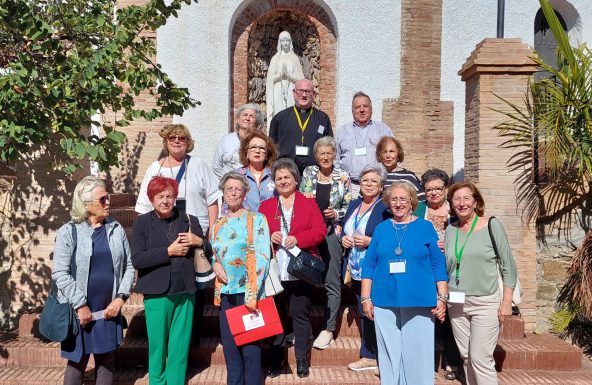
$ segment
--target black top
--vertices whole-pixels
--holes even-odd
[[[329,208],[330,204],[330,193],[332,184],[331,182],[327,183],[323,183],[317,182],[316,187],[316,193],[315,197],[316,201],[321,213],[323,213],[325,209]],[[324,220],[326,225],[330,225],[333,221],[331,219],[326,217],[323,215]]]
[[[304,132],[304,144],[302,141],[302,132],[292,106],[275,115],[270,124],[269,137],[279,146],[279,157],[290,158],[294,160],[299,169],[301,176],[304,169],[309,166],[317,164],[313,151],[313,146],[318,139],[324,136],[333,136],[330,119],[327,114],[313,107],[307,110],[297,110],[300,116],[303,126],[310,114],[312,114]],[[296,146],[308,146],[308,156],[296,156]]]
[[[134,223],[130,245],[132,253],[132,265],[139,271],[135,291],[144,294],[162,294],[193,293],[196,289],[195,273],[193,261],[194,247],[190,249],[184,257],[169,257],[167,248],[176,238],[178,233],[188,232],[189,222],[186,215],[179,216],[179,212],[175,207],[172,218],[160,219],[153,211],[140,215]],[[193,233],[203,238],[203,232],[196,217],[191,216],[191,229]]]

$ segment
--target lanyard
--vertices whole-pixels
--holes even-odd
[[[371,212],[374,207],[378,202],[381,199],[379,198],[374,201],[374,202],[362,215],[358,220],[358,218],[359,212],[360,214],[361,204],[360,207],[358,209],[354,218],[354,230],[357,229],[364,216],[370,212]]]
[[[458,286],[459,278],[460,265],[461,261],[463,252],[467,242],[475,227],[479,217],[476,214],[475,217],[472,223],[471,227],[463,244],[459,252],[458,247],[458,236],[459,230],[458,226],[456,231],[455,248],[455,254],[457,263],[456,268],[456,282]]]
[[[301,141],[303,146],[304,144],[304,133],[306,129],[308,123],[313,113],[314,109],[315,108],[311,108],[311,111],[308,116],[306,120],[303,124],[298,112],[295,106],[293,106],[294,111],[298,121],[298,123],[302,133],[301,136]]]

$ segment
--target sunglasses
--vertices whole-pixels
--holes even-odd
[[[173,143],[177,141],[181,143],[185,143],[187,141],[187,137],[183,136],[176,135],[172,135],[167,138],[168,142],[169,142]]]
[[[93,199],[87,202],[93,202],[97,201],[102,205],[106,205],[110,200],[109,195],[105,195],[97,199]]]

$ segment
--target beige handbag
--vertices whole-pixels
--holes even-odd
[[[213,281],[215,277],[215,274],[209,259],[208,258],[205,253],[203,247],[196,247],[195,250],[193,259],[196,279],[197,289],[203,289],[208,288],[213,286]],[[191,220],[188,214],[189,226],[188,232],[191,234]]]

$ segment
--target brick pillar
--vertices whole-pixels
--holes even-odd
[[[465,178],[476,183],[483,194],[486,204],[486,215],[498,217],[504,224],[519,271],[519,275],[524,291],[523,302],[520,308],[524,318],[526,331],[532,331],[535,325],[536,307],[536,234],[533,228],[524,222],[522,216],[522,208],[518,206],[514,181],[523,170],[510,170],[508,163],[514,153],[512,149],[500,147],[508,139],[498,136],[498,131],[491,129],[497,124],[505,120],[505,116],[491,109],[509,110],[507,106],[497,95],[518,104],[522,104],[529,77],[538,69],[530,57],[534,52],[518,38],[508,39],[490,39],[484,40],[478,44],[459,72],[466,85],[465,142]]]
[[[452,149],[453,143],[453,102],[440,100],[441,76],[442,0],[402,0],[401,7],[401,92],[399,99],[384,99],[382,119],[395,131],[395,137],[402,141],[405,152],[405,167],[420,175],[428,168],[438,167],[452,175],[453,161]]]

